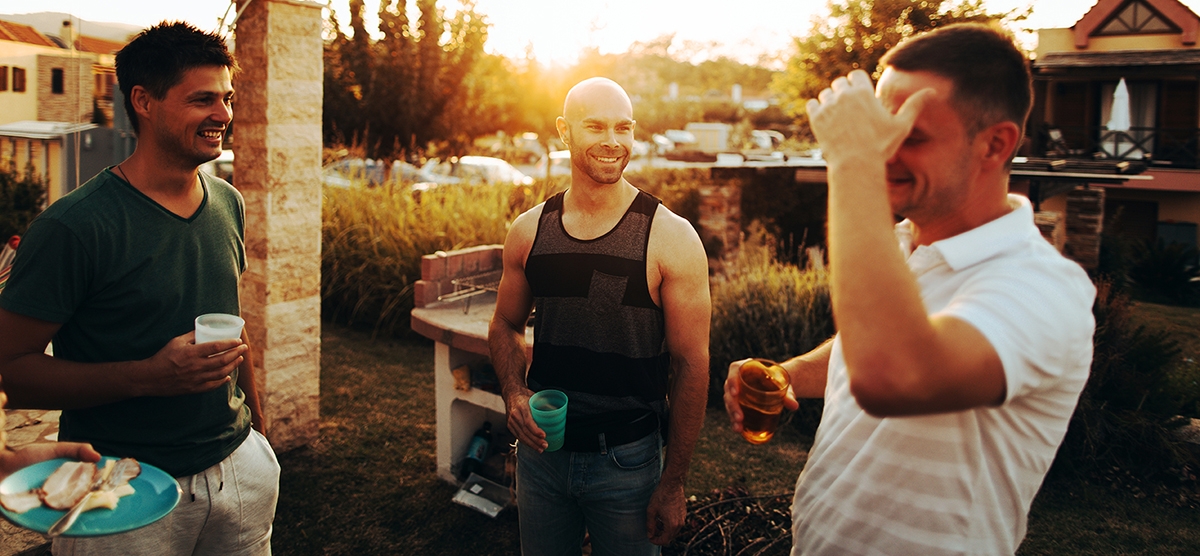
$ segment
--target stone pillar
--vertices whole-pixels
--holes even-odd
[[[322,4],[296,0],[238,0],[238,8],[247,7],[236,23],[236,55],[241,71],[233,80],[236,93],[234,144],[236,185],[246,200],[246,242],[248,265],[243,282],[243,309],[254,359],[267,434],[276,449],[282,451],[307,444],[317,437],[319,430],[321,191],[320,183],[322,94]]]
[[[1101,236],[1103,228],[1105,191],[1101,188],[1078,187],[1068,193],[1066,213],[1066,241],[1063,253],[1089,271],[1096,269],[1099,263]]]

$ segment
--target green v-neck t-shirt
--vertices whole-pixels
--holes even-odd
[[[101,363],[144,360],[154,355],[172,339],[194,329],[194,317],[207,313],[240,314],[238,291],[240,277],[245,268],[244,203],[240,193],[225,181],[201,173],[206,197],[190,219],[173,214],[107,169],[47,208],[23,235],[8,285],[0,295],[0,307],[11,312],[62,325],[53,340],[54,357],[85,363]],[[223,460],[246,438],[250,429],[250,412],[238,387],[236,370],[230,383],[209,392],[169,397],[139,397],[83,409],[62,411],[59,440],[89,442],[104,455],[134,457],[180,477],[195,474]]]

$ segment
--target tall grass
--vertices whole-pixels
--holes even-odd
[[[754,223],[732,265],[726,265],[727,275],[713,280],[713,313],[710,337],[710,403],[719,404],[729,363],[747,357],[763,357],[780,361],[809,351],[831,337],[835,331],[829,295],[829,278],[820,249],[808,250],[806,266],[802,267],[778,261],[775,239],[760,226]],[[809,433],[815,429],[823,403],[819,400],[803,400],[792,422]]]
[[[441,187],[415,195],[407,184],[392,183],[379,187],[325,188],[322,212],[322,301],[326,319],[349,323],[369,323],[378,331],[390,334],[407,323],[415,282],[420,279],[421,256],[441,250],[450,250],[477,245],[503,243],[508,226],[517,215],[542,201],[559,183],[538,181],[534,186],[463,186]]]
[[[422,255],[478,245],[503,243],[510,223],[520,214],[569,186],[568,177],[537,180],[532,186],[490,185],[443,186],[416,194],[409,184],[395,182],[376,187],[357,186],[348,188],[326,187],[323,196],[322,233],[323,239],[321,296],[324,317],[335,322],[366,324],[387,335],[406,329],[408,315],[413,305],[413,290],[420,277]],[[705,171],[693,170],[654,170],[629,175],[629,181],[663,200],[665,205],[697,225],[699,214],[699,186],[710,182]]]

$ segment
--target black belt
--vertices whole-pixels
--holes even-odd
[[[578,434],[572,435],[568,429],[564,439],[562,450],[574,452],[600,452],[604,448],[611,448],[640,440],[659,429],[659,420],[657,415],[650,414],[628,424],[593,434]]]

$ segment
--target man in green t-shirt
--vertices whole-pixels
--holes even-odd
[[[12,406],[61,409],[60,440],[89,442],[103,455],[131,457],[164,470],[176,478],[185,495],[172,513],[150,526],[107,537],[55,538],[54,554],[270,554],[271,527],[278,496],[279,465],[261,430],[262,418],[245,331],[240,338],[195,344],[194,317],[207,313],[240,314],[239,283],[245,267],[244,206],[241,195],[228,183],[197,171],[201,164],[218,157],[231,118],[233,58],[220,37],[184,23],[162,23],[141,33],[116,55],[117,77],[139,145],[123,163],[105,170],[46,209],[29,227],[18,250],[9,284],[0,295],[0,368]],[[53,339],[54,357],[44,354]]]

